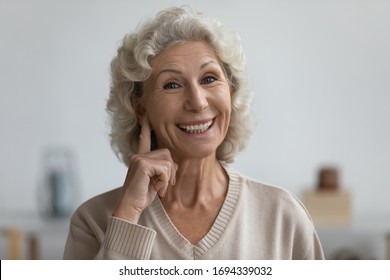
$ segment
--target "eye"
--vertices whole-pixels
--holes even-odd
[[[172,89],[176,89],[180,87],[179,84],[172,82],[170,82],[166,84],[162,87],[166,90]]]
[[[211,76],[208,76],[204,78],[201,82],[201,84],[210,84],[216,81],[217,79],[215,77]]]

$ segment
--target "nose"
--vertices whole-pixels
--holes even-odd
[[[199,85],[190,85],[192,86],[188,86],[186,92],[185,91],[186,99],[184,105],[184,109],[188,111],[199,112],[201,112],[205,110],[208,106],[207,94],[203,88]]]

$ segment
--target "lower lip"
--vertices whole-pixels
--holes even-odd
[[[203,132],[199,133],[190,133],[183,130],[178,127],[177,128],[186,135],[192,137],[197,138],[207,136],[209,134],[215,123],[215,117],[212,121],[212,123],[208,128],[208,129]]]

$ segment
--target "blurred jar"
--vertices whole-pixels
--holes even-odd
[[[74,210],[74,206],[76,201],[76,194],[78,189],[76,165],[73,152],[70,149],[54,147],[45,149],[42,155],[42,164],[41,177],[38,195],[39,211],[45,217],[50,217],[57,218],[69,216]]]

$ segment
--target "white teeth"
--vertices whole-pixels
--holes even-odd
[[[183,125],[179,124],[178,126],[182,129],[189,133],[202,133],[206,131],[211,125],[212,124],[212,120],[211,120],[208,122],[203,124],[195,125]]]

